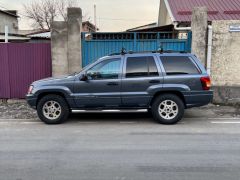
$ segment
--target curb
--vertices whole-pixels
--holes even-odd
[[[40,120],[37,119],[0,119],[0,122],[36,122]]]

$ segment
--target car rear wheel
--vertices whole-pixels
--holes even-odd
[[[40,99],[37,106],[37,112],[39,117],[44,123],[49,124],[59,124],[67,120],[67,119],[69,115],[69,108],[65,100],[61,96],[57,95],[47,95]]]
[[[184,114],[184,105],[182,100],[177,96],[173,94],[164,94],[159,96],[154,100],[154,101],[152,105],[152,111],[153,117],[158,123],[162,124],[166,124],[170,125],[171,124],[175,124],[182,119],[182,118]]]

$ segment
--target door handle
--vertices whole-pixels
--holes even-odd
[[[107,85],[110,86],[117,86],[119,84],[115,82],[108,82]]]
[[[150,80],[149,83],[156,84],[156,83],[160,83],[160,80]]]

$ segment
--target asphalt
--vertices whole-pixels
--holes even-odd
[[[97,179],[102,180],[213,180],[240,180],[240,117],[232,117],[196,116],[192,116],[186,113],[185,117],[179,124],[170,126],[160,125],[154,122],[148,114],[144,113],[126,113],[122,114],[116,113],[101,114],[95,113],[93,114],[84,114],[72,115],[69,121],[64,124],[58,125],[46,125],[42,123],[37,119],[0,119],[0,180],[70,180],[93,180]]]

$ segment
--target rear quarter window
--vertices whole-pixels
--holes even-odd
[[[196,65],[191,59],[190,57],[186,56],[160,56],[160,58],[164,68],[167,75],[171,75],[196,74],[200,74],[200,71]]]

